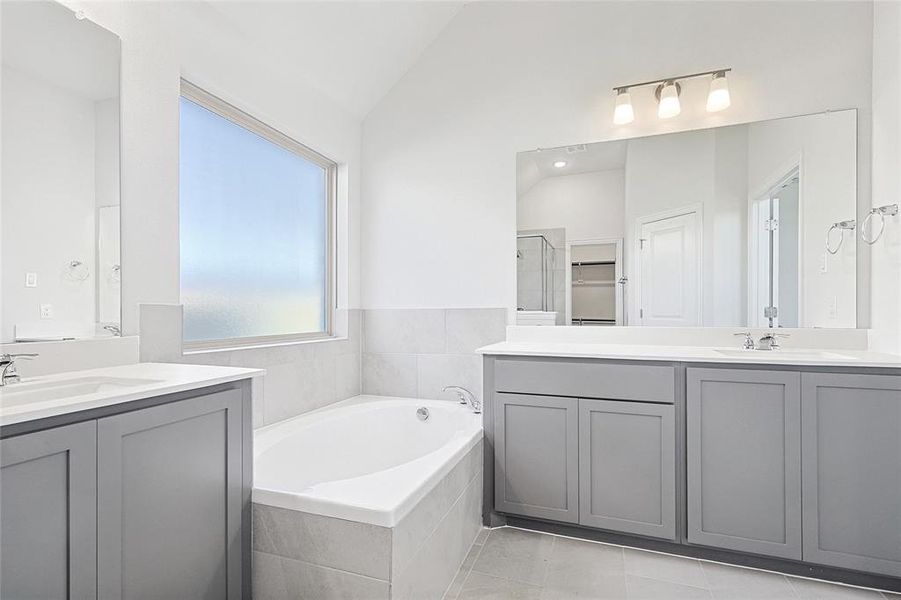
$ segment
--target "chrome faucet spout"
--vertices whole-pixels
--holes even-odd
[[[31,360],[39,355],[35,353],[21,353],[19,354],[0,354],[0,387],[18,382],[21,379],[16,370],[16,359],[24,359]]]
[[[458,397],[460,404],[468,404],[475,414],[480,414],[482,411],[482,402],[470,391],[463,387],[454,385],[444,386],[443,390],[445,393],[449,391],[455,393]]]

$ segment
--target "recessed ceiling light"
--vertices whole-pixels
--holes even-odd
[[[553,164],[554,167],[560,169],[558,168],[563,168],[568,165],[566,161],[559,160],[561,161],[555,161]]]

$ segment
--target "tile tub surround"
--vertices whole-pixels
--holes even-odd
[[[454,467],[394,528],[388,528],[257,504],[253,504],[253,598],[267,600],[305,598],[324,600],[332,598],[381,598],[401,599],[440,598],[451,583],[480,529],[482,484],[482,442],[478,443]]]
[[[710,600],[768,599],[773,600],[830,599],[861,600],[893,600],[899,597],[892,593],[784,575],[777,573],[575,539],[508,527],[481,531],[443,600],[531,599],[540,600],[585,599],[668,600],[680,598],[700,598]]]
[[[455,395],[441,392],[445,385],[463,385],[481,398],[481,357],[475,354],[476,348],[504,340],[507,320],[507,308],[472,308],[468,309],[368,309],[363,311],[362,390],[367,394],[454,400]]]
[[[346,337],[333,340],[324,340],[248,348],[239,348],[207,352],[194,352],[169,358],[174,362],[266,369],[266,377],[259,381],[254,389],[253,424],[255,429],[361,394],[360,351],[362,340],[362,310],[352,309],[338,311],[339,331],[347,331]]]

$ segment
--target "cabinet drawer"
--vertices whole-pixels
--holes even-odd
[[[502,392],[525,393],[602,399],[673,403],[675,392],[675,377],[674,368],[670,366],[636,364],[614,364],[592,360],[562,359],[498,358],[495,364],[495,389]]]

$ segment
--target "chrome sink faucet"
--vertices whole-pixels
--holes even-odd
[[[749,330],[745,332],[740,332],[732,334],[738,336],[742,336],[745,338],[742,344],[742,350],[755,350],[756,346],[753,338]]]
[[[20,354],[0,354],[0,387],[18,382],[21,379],[16,370],[16,359],[33,359],[39,355],[35,353],[22,353]]]
[[[443,387],[444,392],[451,391],[457,394],[460,404],[468,404],[475,414],[481,414],[482,410],[482,402],[469,390],[460,386],[451,385]]]
[[[789,334],[773,333],[767,333],[759,340],[757,349],[763,351],[770,351],[779,349],[780,345],[777,338],[784,338],[789,337]]]

